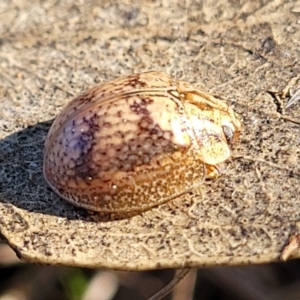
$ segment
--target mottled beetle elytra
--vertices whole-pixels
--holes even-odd
[[[231,156],[230,146],[239,136],[241,124],[234,111],[224,102],[201,90],[161,72],[146,72],[112,80],[94,87],[76,98],[65,107],[52,124],[45,143],[43,168],[46,181],[58,195],[77,206],[96,211],[120,214],[131,211],[142,212],[176,197],[200,185],[204,178],[214,178],[218,176],[221,164]]]

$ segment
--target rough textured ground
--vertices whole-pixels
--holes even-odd
[[[292,235],[298,233],[300,216],[300,176],[299,161],[300,147],[299,102],[285,112],[284,106],[299,84],[300,30],[300,4],[283,1],[218,1],[151,1],[138,3],[127,1],[120,4],[115,1],[2,1],[0,5],[0,139],[0,233],[23,260],[46,263],[133,270],[174,267],[257,263],[277,261]],[[201,189],[131,219],[109,222],[95,222],[87,212],[76,208],[60,199],[47,187],[42,174],[42,160],[43,142],[53,119],[66,103],[81,92],[97,83],[123,75],[147,70],[163,71],[207,90],[231,104],[241,117],[244,125],[242,135],[224,175],[213,182],[207,183]],[[292,90],[286,89],[291,84]]]

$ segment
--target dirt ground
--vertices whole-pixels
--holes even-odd
[[[131,1],[15,1],[0,2],[0,231],[3,241],[11,247],[24,262],[65,266],[61,268],[30,265],[15,265],[15,259],[8,266],[1,251],[6,268],[2,268],[0,289],[5,293],[13,287],[17,290],[19,274],[35,274],[25,278],[50,278],[54,282],[59,274],[70,272],[67,266],[109,270],[98,273],[85,269],[81,272],[89,278],[95,278],[95,274],[107,275],[105,285],[115,283],[119,290],[113,299],[145,299],[170,280],[174,272],[162,269],[193,267],[199,271],[190,274],[168,299],[298,299],[300,295],[299,260],[282,263],[282,252],[295,236],[295,249],[290,254],[298,258],[297,245],[300,215],[300,169],[299,165],[300,143],[300,102],[285,109],[286,103],[300,87],[300,2],[282,1],[155,1],[145,0],[138,3]],[[232,158],[228,161],[224,175],[214,181],[205,183],[202,188],[135,217],[117,221],[95,222],[85,210],[76,208],[57,197],[44,181],[42,172],[43,144],[53,119],[70,100],[92,86],[117,77],[149,70],[162,71],[206,90],[231,105],[241,118],[243,125],[241,137],[234,147]],[[45,295],[33,294],[26,299],[46,299]],[[50,294],[49,299],[64,297]],[[144,271],[130,273],[124,271]]]

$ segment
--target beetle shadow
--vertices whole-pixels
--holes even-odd
[[[108,221],[121,219],[121,217],[111,214],[100,214],[76,207],[57,196],[47,184],[43,175],[43,154],[44,142],[53,120],[38,123],[8,136],[0,141],[0,201],[4,203],[10,204],[30,212],[41,213],[74,220],[82,219],[88,221]],[[132,216],[132,214],[124,215],[123,213],[122,218],[127,218]]]
[[[47,121],[38,123],[10,135],[0,141],[0,205],[10,204],[30,212],[43,214],[66,218],[70,220],[82,220],[92,222],[107,222],[119,220],[128,219],[134,216],[144,214],[140,211],[134,211],[122,212],[121,214],[115,213],[104,213],[91,211],[75,206],[61,198],[48,186],[43,174],[43,155],[44,143],[48,132],[54,119]]]

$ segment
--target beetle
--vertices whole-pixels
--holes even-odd
[[[140,213],[177,197],[201,185],[205,178],[215,179],[221,172],[222,165],[231,155],[230,146],[239,136],[241,123],[231,107],[203,91],[161,72],[152,71],[122,77],[96,86],[82,94],[69,103],[56,118],[50,129],[45,142],[43,166],[44,177],[50,186],[59,196],[80,207],[99,212],[124,214],[128,212]]]

